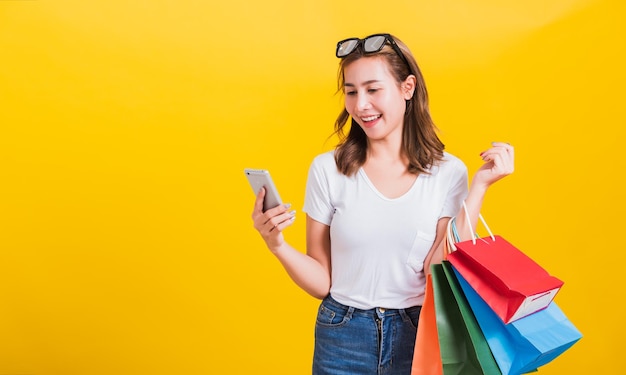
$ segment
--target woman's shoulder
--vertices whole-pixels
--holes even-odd
[[[316,155],[311,163],[313,167],[320,168],[326,170],[330,168],[332,169],[336,169],[336,165],[334,155],[334,150],[332,150]]]
[[[431,173],[435,174],[442,173],[450,173],[455,174],[460,172],[465,173],[467,172],[467,168],[464,162],[459,158],[454,155],[444,151],[443,158],[432,168]]]
[[[339,181],[342,177],[337,168],[334,156],[334,151],[329,151],[317,155],[313,159],[309,168],[309,177],[320,181],[331,181],[335,182]]]
[[[452,167],[461,168],[466,168],[465,163],[459,158],[454,155],[447,152],[444,152],[443,157],[444,164],[448,164]]]

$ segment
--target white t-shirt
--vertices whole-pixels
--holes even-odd
[[[331,294],[334,299],[343,304],[361,309],[370,309],[375,307],[392,308],[405,308],[423,304],[425,280],[423,262],[435,239],[437,221],[443,217],[452,217],[457,214],[468,192],[467,169],[461,160],[447,153],[440,164],[431,168],[429,174],[420,174],[408,192],[398,198],[390,199],[382,195],[370,181],[361,167],[355,175],[348,177],[338,172],[334,158],[334,152],[330,151],[316,157],[310,166],[306,188],[304,210],[312,219],[330,226],[331,248]]]

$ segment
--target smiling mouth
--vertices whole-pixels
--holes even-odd
[[[364,122],[370,122],[376,120],[381,117],[383,116],[381,115],[374,115],[366,117],[361,117],[361,120]]]

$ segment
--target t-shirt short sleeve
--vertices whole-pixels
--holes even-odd
[[[331,194],[331,181],[337,173],[333,153],[329,152],[317,156],[313,161],[309,169],[306,186],[304,206],[303,211],[311,218],[326,225],[330,225],[334,211]]]
[[[466,197],[468,193],[468,175],[467,168],[461,160],[449,154],[446,154],[447,159],[446,163],[449,163],[448,170],[450,181],[449,188],[441,211],[440,218],[445,217],[453,217],[457,215],[461,207],[463,201]]]

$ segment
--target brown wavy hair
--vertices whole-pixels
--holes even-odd
[[[402,151],[409,161],[408,171],[415,174],[428,173],[429,168],[443,159],[443,152],[445,147],[437,135],[437,129],[430,115],[428,103],[428,94],[423,77],[414,57],[406,45],[395,36],[391,36],[406,57],[407,63],[394,50],[388,43],[380,52],[364,54],[361,45],[352,53],[341,59],[338,75],[338,92],[343,93],[345,81],[344,72],[345,68],[353,62],[364,57],[382,57],[388,65],[390,71],[399,85],[411,74],[416,76],[416,85],[412,98],[406,101],[406,109],[403,126]],[[365,163],[367,156],[368,140],[366,135],[359,125],[352,119],[350,128],[347,136],[345,127],[350,117],[345,107],[336,119],[334,134],[338,136],[339,142],[335,150],[335,161],[338,169],[343,175],[352,176]]]

